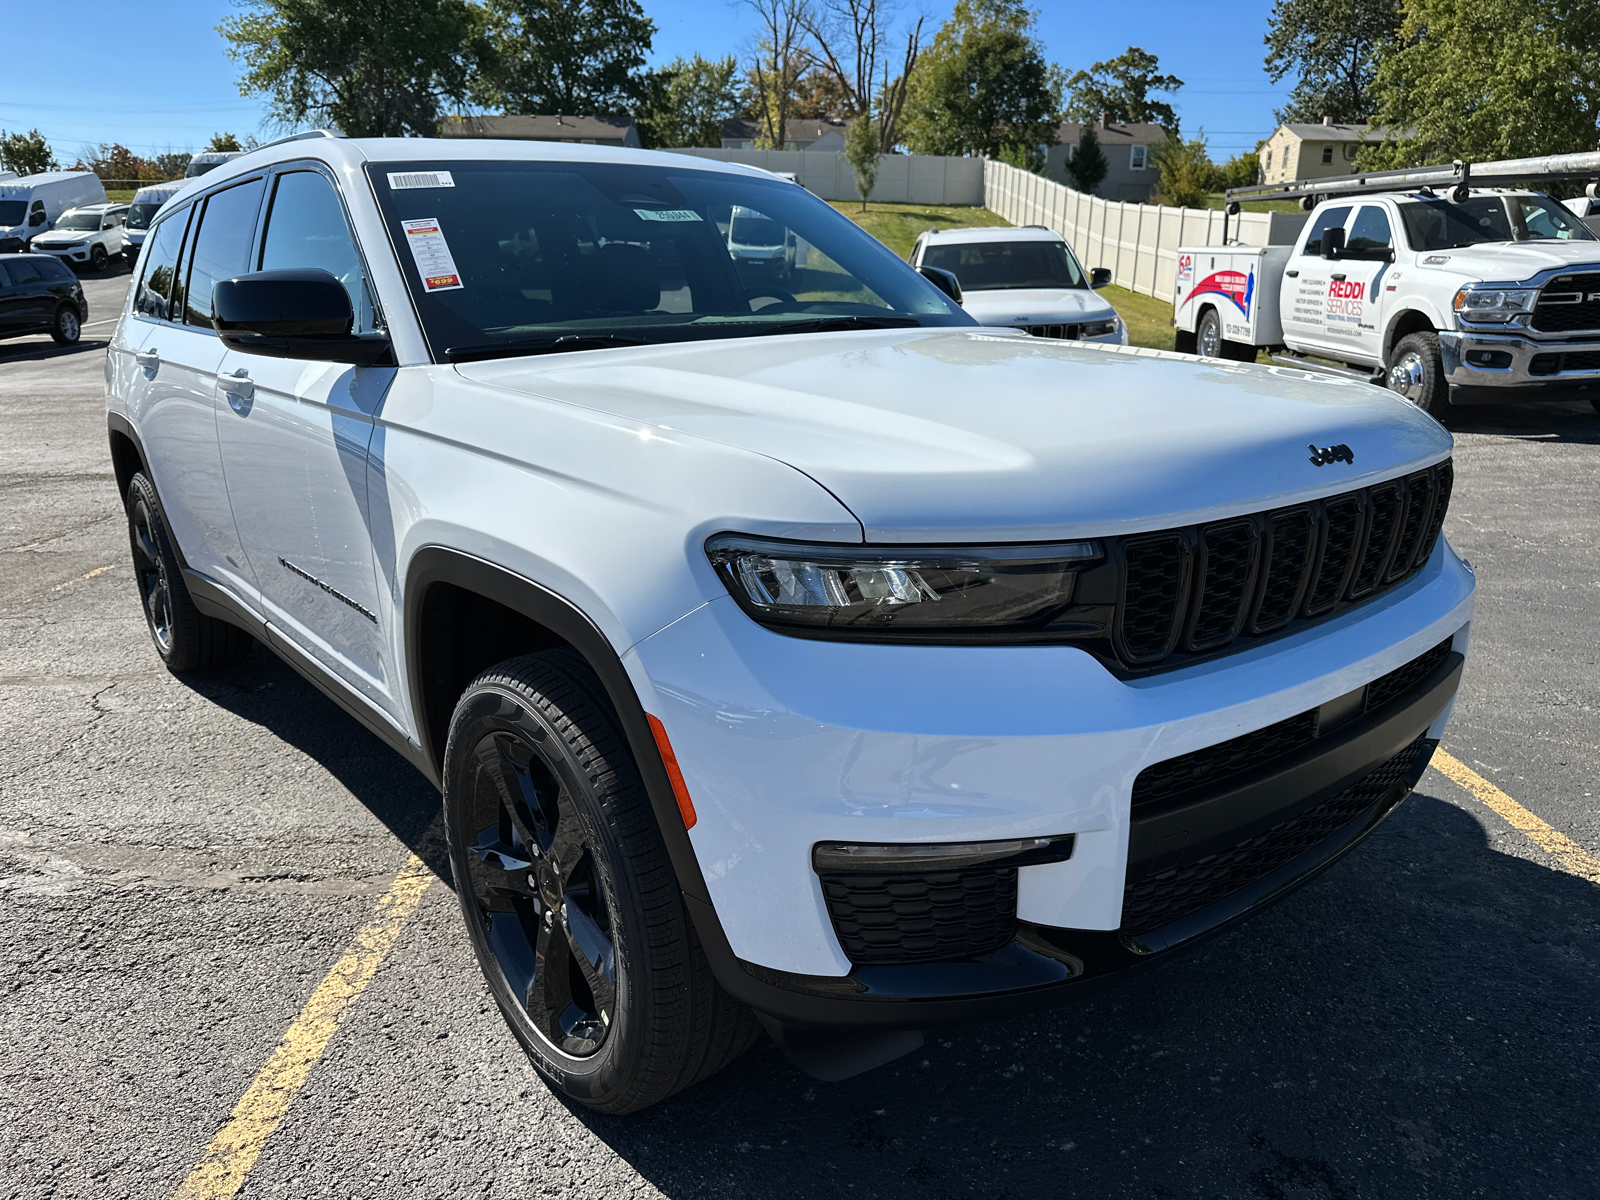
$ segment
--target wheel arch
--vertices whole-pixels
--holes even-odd
[[[1396,314],[1389,322],[1385,332],[1382,348],[1381,361],[1387,365],[1396,343],[1404,337],[1417,332],[1437,332],[1441,326],[1435,315],[1419,307],[1409,307]]]
[[[134,474],[142,471],[150,479],[147,459],[140,441],[130,422],[119,414],[108,414],[108,434],[112,461],[119,497],[125,497]],[[156,483],[152,477],[152,487]]]

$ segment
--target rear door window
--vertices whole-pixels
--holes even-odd
[[[21,286],[43,282],[45,277],[40,263],[27,259],[15,259],[8,262],[13,286]]]
[[[247,273],[256,220],[264,190],[264,180],[257,179],[214,194],[207,200],[196,237],[183,313],[183,323],[208,329],[212,327],[212,294],[216,283]]]
[[[160,222],[151,236],[144,257],[145,269],[136,290],[134,309],[137,314],[157,320],[171,320],[170,304],[181,249],[191,210],[186,209],[168,217]]]

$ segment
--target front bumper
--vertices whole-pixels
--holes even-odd
[[[1476,388],[1532,388],[1600,385],[1600,338],[1578,339],[1535,339],[1524,334],[1475,331],[1441,331],[1439,338],[1446,381],[1453,386]]]
[[[90,257],[91,249],[89,245],[60,248],[35,242],[32,247],[33,252],[37,253],[48,254],[67,261],[86,263]]]
[[[1348,849],[1403,797],[1415,775],[1357,822],[1248,893],[1234,896],[1187,931],[1157,930],[1130,940],[1121,933],[1130,859],[1150,858],[1130,813],[1134,781],[1145,767],[1258,730],[1352,692],[1451,638],[1464,651],[1473,585],[1470,572],[1442,541],[1426,568],[1408,582],[1330,621],[1230,656],[1133,682],[1119,682],[1086,653],[1070,647],[887,646],[805,640],[774,634],[753,623],[730,600],[717,599],[634,647],[626,658],[643,703],[667,728],[700,819],[689,835],[710,903],[685,896],[723,986],[754,1007],[787,1022],[910,1027],[1037,1003],[1045,993],[1147,960],[1268,904]],[[906,966],[856,966],[841,947],[811,854],[817,842],[943,843],[1065,836],[1077,839],[1070,860],[1017,869],[1018,940],[983,960]],[[1286,786],[1283,804],[1300,808],[1419,739],[1437,739],[1443,729],[1460,670],[1377,733],[1352,724],[1348,738],[1318,744],[1317,765]],[[1365,750],[1344,750],[1356,735],[1370,738]]]

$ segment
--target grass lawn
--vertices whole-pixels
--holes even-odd
[[[833,202],[834,206],[879,239],[902,258],[908,255],[916,235],[932,226],[942,229],[989,227],[1010,225],[1004,218],[986,209],[970,206],[959,206],[871,203],[864,214],[859,202]],[[1128,324],[1131,344],[1162,349],[1173,349],[1172,308],[1169,303],[1111,285],[1102,292]]]
[[[133,199],[137,189],[106,189],[106,195],[109,202],[114,203],[131,203]]]
[[[1241,202],[1241,210],[1248,212],[1272,212],[1297,213],[1302,211],[1298,200],[1271,200]],[[1206,195],[1202,207],[1211,210],[1219,210],[1223,207],[1225,198],[1224,193],[1217,192]]]

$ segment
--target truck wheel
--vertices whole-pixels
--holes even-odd
[[[232,666],[245,657],[254,641],[250,635],[230,624],[204,615],[196,609],[185,582],[151,482],[141,472],[131,479],[126,499],[133,564],[141,601],[155,647],[164,664],[176,674]]]
[[[753,1015],[716,986],[687,915],[639,774],[599,681],[580,657],[566,649],[509,659],[477,676],[462,695],[451,720],[444,765],[444,816],[456,891],[480,966],[503,1015],[534,1064],[559,1092],[579,1103],[614,1114],[643,1109],[717,1071],[747,1049],[760,1031]]]
[[[58,309],[51,323],[50,334],[56,343],[62,345],[71,345],[77,342],[81,334],[81,324],[77,313],[71,305],[63,304]]]
[[[1448,405],[1448,386],[1445,380],[1438,336],[1432,332],[1417,332],[1405,336],[1394,346],[1386,377],[1388,388],[1443,423]]]
[[[1203,357],[1216,358],[1223,357],[1224,340],[1220,318],[1214,309],[1208,308],[1201,316],[1196,332],[1196,341],[1197,353]]]
[[[108,253],[103,245],[97,244],[91,248],[89,263],[91,269],[97,272],[102,271],[106,268],[108,261]]]

